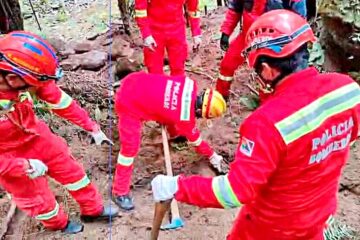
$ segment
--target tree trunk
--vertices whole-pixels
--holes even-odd
[[[129,5],[127,0],[118,0],[118,5],[121,16],[123,23],[124,29],[126,34],[130,35],[130,20]]]
[[[24,29],[22,16],[20,7],[19,0],[0,0],[0,32],[5,33],[16,30],[22,30]]]

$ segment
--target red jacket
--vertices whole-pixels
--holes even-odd
[[[275,238],[265,239],[284,239],[308,233],[309,229],[322,229],[326,220],[336,209],[338,185],[342,169],[349,155],[349,144],[357,138],[359,119],[359,112],[355,109],[360,106],[360,87],[348,76],[336,73],[319,74],[313,67],[291,75],[276,88],[275,92],[266,102],[244,121],[240,128],[241,139],[238,145],[234,162],[230,166],[230,172],[226,175],[213,178],[206,178],[198,176],[179,178],[179,190],[176,194],[177,200],[202,207],[229,208],[239,207],[243,204],[242,212],[246,212],[256,225],[255,229],[262,229],[261,233],[252,233],[256,236],[260,234],[267,235],[277,231],[279,235]]]
[[[150,74],[142,72],[132,73],[122,80],[122,84],[117,93],[116,99],[119,99],[116,104],[122,111],[138,118],[142,121],[155,121],[168,126],[178,134],[187,138],[191,145],[195,146],[197,152],[209,158],[214,152],[207,142],[201,139],[200,132],[196,127],[195,112],[195,105],[197,89],[196,82],[189,78],[182,76],[177,77],[173,76],[169,77],[164,75]]]
[[[135,0],[135,18],[142,34],[143,38],[145,38],[150,35],[152,35],[151,31],[154,30],[161,31],[170,30],[178,30],[179,27],[185,27],[185,21],[183,8],[184,4],[186,4],[189,16],[189,20],[191,27],[192,36],[196,36],[201,35],[200,22],[200,13],[198,8],[199,2],[198,0],[167,0],[169,1],[161,0]]]
[[[7,151],[15,149],[19,147],[26,142],[31,140],[42,132],[42,127],[43,123],[36,116],[33,109],[33,103],[29,92],[22,92],[14,91],[12,92],[0,92],[0,108],[10,108],[10,111],[6,114],[0,114],[0,170],[0,175],[11,170],[12,170],[15,175],[17,171],[16,168],[24,166],[17,161],[5,155]],[[45,87],[38,88],[34,91],[34,95],[45,103],[49,110],[79,126],[87,131],[91,131],[98,125],[90,119],[87,112],[83,109],[68,95],[64,92],[53,82]],[[18,171],[22,171],[22,169],[18,169]]]

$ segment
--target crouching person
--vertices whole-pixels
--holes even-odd
[[[221,166],[222,156],[218,155],[200,135],[200,131],[196,127],[196,118],[212,118],[222,116],[226,109],[226,103],[222,96],[216,91],[211,89],[207,89],[197,96],[197,87],[195,81],[185,76],[171,77],[155,74],[148,74],[143,72],[129,74],[122,82],[121,86],[116,94],[115,107],[119,120],[118,125],[121,148],[118,156],[113,188],[113,193],[115,201],[119,207],[125,210],[130,210],[134,208],[133,201],[129,194],[130,190],[130,184],[133,167],[133,161],[139,150],[141,138],[142,123],[145,121],[156,121],[161,124],[166,125],[170,136],[182,136],[186,137],[190,144],[195,147],[196,151],[210,160],[210,163],[220,172],[222,171]]]
[[[91,221],[105,219],[116,216],[118,211],[113,207],[105,207],[98,191],[88,178],[83,168],[71,154],[64,139],[54,135],[45,123],[37,118],[33,110],[33,105],[30,92],[45,103],[51,111],[90,132],[97,145],[104,141],[110,141],[100,129],[100,128],[76,102],[56,85],[62,74],[58,64],[58,60],[52,47],[44,40],[33,34],[21,31],[9,33],[0,39],[0,176],[0,185],[12,195],[14,201],[18,207],[32,217],[42,222],[45,227],[52,230],[61,230],[67,233],[77,233],[83,231],[83,224],[70,220],[56,200],[48,185],[46,175],[54,179],[65,187],[80,206],[81,216],[84,221]]]

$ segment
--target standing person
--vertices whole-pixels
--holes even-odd
[[[288,9],[297,13],[306,18],[306,0],[229,0],[228,8],[225,19],[221,27],[222,37],[221,35],[220,46],[222,50],[227,51],[220,64],[220,72],[216,84],[216,90],[220,92],[226,100],[229,98],[229,93],[232,81],[234,80],[234,74],[237,68],[244,63],[244,58],[240,53],[244,50],[245,44],[245,37],[249,28],[256,18],[268,11],[276,9]],[[234,40],[229,44],[229,39],[235,28],[242,20],[242,23],[240,32]]]
[[[45,123],[37,118],[34,112],[30,92],[45,103],[51,111],[88,131],[98,145],[110,141],[101,130],[97,123],[90,119],[87,112],[83,109],[68,95],[55,84],[61,77],[62,73],[54,50],[50,45],[38,36],[27,32],[17,31],[8,34],[0,39],[0,176],[0,185],[11,194],[13,200],[19,208],[42,223],[47,228],[53,230],[62,230],[67,233],[77,233],[83,231],[83,225],[70,220],[56,200],[48,185],[46,175],[54,179],[65,187],[80,206],[81,215],[84,221],[107,219],[117,215],[118,209],[104,206],[101,196],[95,187],[90,181],[83,168],[71,154],[64,139],[54,135]]]
[[[170,136],[184,136],[195,149],[198,153],[209,159],[211,164],[220,172],[222,172],[221,165],[223,158],[212,149],[207,142],[202,139],[200,132],[196,127],[196,118],[209,118],[220,117],[226,110],[226,103],[219,93],[211,89],[207,89],[197,96],[197,87],[195,81],[184,76],[170,77],[169,76],[141,72],[128,75],[122,82],[120,89],[116,92],[115,107],[119,120],[118,125],[121,148],[118,156],[113,188],[113,193],[115,200],[119,207],[125,210],[130,210],[134,208],[133,200],[130,196],[130,185],[134,159],[138,153],[141,141],[141,135],[142,123],[145,121],[156,121],[167,126]]]
[[[185,63],[187,56],[186,29],[183,6],[186,2],[193,41],[193,48],[198,49],[201,43],[200,14],[198,10],[198,0],[172,0],[168,1],[156,0],[135,0],[135,17],[144,41],[144,61],[149,73],[163,74],[163,66],[165,49],[168,55],[171,75],[185,75]]]
[[[246,37],[246,54],[249,67],[255,70],[259,84],[266,87],[267,100],[245,120],[240,127],[240,141],[236,151],[235,160],[231,163],[228,175],[213,177],[189,176],[169,176],[159,175],[151,182],[155,201],[163,201],[175,197],[178,201],[202,207],[225,208],[236,208],[242,206],[239,214],[227,239],[256,240],[322,240],[325,228],[336,212],[338,187],[342,170],[349,155],[350,143],[356,140],[359,130],[360,87],[347,75],[335,73],[320,74],[316,69],[308,66],[309,54],[307,48],[307,43],[315,41],[315,37],[309,25],[304,18],[288,10],[273,10],[259,17],[250,28]]]

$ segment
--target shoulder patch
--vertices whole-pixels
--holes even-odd
[[[240,152],[241,152],[245,155],[249,157],[253,156],[252,155],[252,153],[254,149],[255,143],[252,141],[244,137],[241,137],[240,147],[239,148]]]

